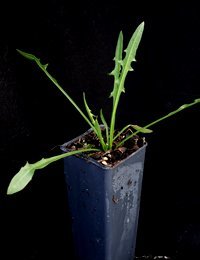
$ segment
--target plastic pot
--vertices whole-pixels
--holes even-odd
[[[141,193],[146,144],[144,146],[112,168],[103,165],[92,159],[87,159],[76,156],[68,157],[64,159],[64,173],[66,177],[69,204],[72,223],[72,230],[76,257],[80,260],[132,260],[134,256],[136,242]],[[78,138],[76,138],[62,145],[61,150],[66,151],[65,146]]]

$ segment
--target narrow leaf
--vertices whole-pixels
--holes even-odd
[[[76,109],[79,113],[85,120],[89,125],[92,129],[93,127],[93,126],[90,121],[75,102],[69,95],[60,85],[56,79],[47,71],[47,68],[48,64],[43,64],[41,63],[39,58],[38,58],[32,54],[27,53],[20,50],[17,50],[21,55],[28,59],[36,62],[36,63],[39,67],[46,75],[51,81],[62,93]]]
[[[27,53],[18,49],[17,50],[18,54],[19,53],[26,58],[30,60],[37,61],[35,60],[39,61],[39,59],[35,56],[33,54]]]
[[[103,149],[105,151],[107,150],[107,146],[104,140],[102,133],[102,128],[101,128],[99,123],[97,119],[95,119],[94,127],[96,131],[96,133]]]
[[[102,135],[102,130],[98,121],[96,117],[96,120],[95,117],[92,113],[88,105],[86,100],[85,93],[83,93],[84,104],[89,117],[91,122],[92,122],[93,126],[94,127],[92,127],[98,138],[100,142],[103,149],[104,150],[108,149],[106,147],[106,145]]]
[[[107,143],[108,145],[109,137],[109,132],[108,125],[103,114],[102,108],[100,111],[100,117],[103,124],[105,128],[106,132],[106,137]]]
[[[167,118],[172,116],[179,112],[192,106],[198,104],[196,103],[200,103],[200,98],[196,99],[191,103],[187,104],[185,104],[181,105],[179,108],[175,110],[160,118],[156,120],[145,126],[145,128],[147,128],[155,124],[156,124],[161,121],[167,119]]]
[[[85,93],[83,93],[83,98],[85,107],[88,115],[92,124],[94,125],[95,123],[94,115],[92,114],[91,110],[88,105],[86,100]]]
[[[123,65],[122,59],[123,45],[123,35],[122,30],[119,34],[116,48],[114,60],[115,62],[115,66],[114,70],[108,75],[113,75],[114,77],[114,86],[113,90],[110,95],[111,98],[112,96],[115,101],[117,90],[119,83],[120,74],[121,70],[121,66]]]
[[[75,151],[69,152],[59,155],[48,158],[44,158],[35,163],[31,164],[27,162],[25,166],[22,167],[19,171],[12,179],[9,185],[7,190],[7,194],[10,195],[14,193],[18,192],[25,188],[30,181],[31,181],[36,170],[41,169],[47,166],[51,163],[66,157],[77,154],[87,152],[94,151],[98,151],[98,149],[81,149]]]
[[[133,129],[137,130],[138,132],[145,133],[152,133],[153,131],[149,129],[142,127],[141,127],[137,125],[131,125]]]
[[[137,28],[133,34],[131,38],[125,51],[126,53],[126,55],[123,61],[123,72],[122,70],[123,75],[121,78],[121,91],[124,90],[124,83],[126,76],[129,71],[133,71],[133,67],[132,69],[131,64],[134,61],[136,61],[136,54],[139,44],[141,40],[144,28],[144,22],[142,22]]]
[[[114,138],[114,140],[115,140],[123,133],[128,129],[134,128],[133,129],[137,130],[137,134],[138,132],[147,133],[152,133],[153,131],[149,129],[143,128],[145,127],[141,127],[137,125],[128,124],[130,125],[126,125],[123,129],[118,132]],[[136,134],[135,132],[134,134]]]
[[[161,117],[145,126],[145,127],[142,128],[145,129],[146,129],[166,119],[176,114],[181,111],[197,104],[200,103],[200,98],[195,99],[193,102],[192,102],[188,104],[185,104],[181,106],[177,109],[173,111],[162,117]],[[116,146],[118,147],[122,145],[133,136],[137,134],[137,133],[141,131],[138,130],[126,138],[121,142]]]
[[[113,97],[113,106],[111,118],[110,128],[109,149],[112,149],[114,133],[115,129],[116,114],[120,97],[122,92],[125,92],[124,83],[128,72],[132,70],[131,66],[131,62],[135,60],[136,52],[140,42],[143,33],[144,27],[144,22],[142,22],[137,28],[133,34],[129,42],[127,49],[125,50],[126,54],[125,58],[120,62],[120,63],[122,67],[120,72],[120,76],[117,82],[114,86],[113,92],[111,94]]]

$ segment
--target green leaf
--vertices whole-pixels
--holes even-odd
[[[139,132],[146,133],[152,133],[153,131],[149,129],[142,127],[141,127],[137,125],[128,124],[130,125],[126,125],[122,130],[120,130],[114,138],[115,141],[122,133],[124,133],[127,129],[131,129],[132,128],[136,130],[137,132],[134,132],[134,135],[138,133]]]
[[[95,121],[94,117],[96,117],[92,114],[91,110],[88,105],[86,99],[84,91],[83,93],[83,98],[85,107],[88,115],[92,124],[95,125]]]
[[[139,132],[144,133],[152,133],[153,131],[149,129],[142,127],[141,127],[137,125],[132,125],[132,128]]]
[[[98,120],[99,119],[95,119],[94,127],[96,131],[96,133],[103,149],[105,152],[107,150],[107,146],[103,138],[102,133],[102,128],[101,128],[99,123]]]
[[[92,128],[96,134],[101,144],[103,150],[106,150],[107,148],[107,147],[103,138],[102,134],[102,130],[100,126],[98,121],[97,116],[94,116],[91,111],[91,110],[88,105],[86,100],[85,93],[83,93],[83,98],[85,107],[90,120],[93,126],[92,127]]]
[[[115,56],[114,61],[115,59],[115,67],[113,71],[109,74],[114,76],[114,86],[113,90],[110,95],[115,100],[118,93],[125,92],[124,83],[126,76],[128,72],[133,70],[131,66],[132,61],[136,61],[135,56],[136,56],[136,52],[138,48],[139,44],[141,40],[144,28],[144,22],[142,22],[137,28],[133,34],[131,38],[125,51],[126,55],[124,59],[122,61],[123,41],[123,36],[122,32],[120,32],[116,48]]]
[[[170,113],[170,114],[173,113],[174,114],[182,110],[194,105],[200,102],[200,98],[196,99],[191,103],[182,105],[177,109],[177,110]]]
[[[133,70],[131,66],[132,61],[135,61],[136,52],[142,37],[143,32],[144,28],[144,22],[142,22],[136,29],[131,38],[125,51],[126,55],[124,59],[120,60],[122,57],[122,52],[121,54],[122,46],[122,35],[121,37],[119,36],[118,42],[117,44],[115,62],[115,68],[113,72],[111,73],[115,78],[115,82],[113,90],[111,93],[111,97],[113,97],[113,106],[111,118],[110,128],[109,149],[112,149],[114,135],[115,129],[116,114],[120,97],[122,92],[125,92],[124,83],[128,72]]]
[[[32,164],[30,164],[27,162],[25,166],[21,168],[19,172],[13,177],[8,187],[7,193],[8,195],[12,194],[21,190],[31,181],[34,174],[34,172],[36,168],[32,167]]]
[[[106,132],[106,138],[107,142],[106,142],[108,146],[109,136],[109,132],[108,125],[103,114],[102,108],[100,111],[100,117],[103,124],[105,128]]]
[[[124,90],[124,83],[126,76],[129,71],[133,71],[133,67],[132,69],[131,64],[134,61],[136,61],[136,54],[139,44],[141,40],[144,29],[144,22],[142,22],[137,28],[133,34],[131,38],[125,51],[126,53],[126,55],[123,61],[123,72],[122,70],[123,75],[121,77],[121,89]]]
[[[90,121],[87,117],[82,111],[79,107],[69,95],[60,85],[56,79],[47,71],[48,64],[43,64],[39,61],[41,60],[32,54],[28,53],[27,53],[17,49],[17,50],[21,55],[30,60],[35,61],[38,66],[46,75],[50,80],[62,93],[75,108],[79,113],[85,120],[89,125],[89,126],[93,128],[93,126]]]
[[[145,126],[145,128],[147,128],[155,124],[156,124],[161,121],[167,119],[167,118],[172,116],[179,112],[192,106],[198,104],[196,103],[200,103],[200,98],[195,99],[193,102],[192,102],[188,104],[184,104],[182,105],[177,109],[158,119]]]
[[[154,121],[143,127],[141,128],[143,129],[147,129],[152,126],[172,116],[182,111],[183,110],[195,105],[198,103],[200,103],[200,98],[195,99],[193,102],[192,102],[188,104],[185,104],[181,106],[177,109],[171,112],[166,115],[161,117]],[[139,132],[143,132],[141,131],[136,129],[137,131],[130,135],[121,142],[119,143],[117,147],[121,146],[122,145],[133,136],[137,134]]]
[[[108,75],[113,75],[114,77],[114,86],[113,90],[110,95],[111,98],[112,96],[114,101],[115,100],[119,83],[119,79],[122,65],[122,61],[123,43],[123,35],[122,30],[119,34],[116,48],[114,60],[115,62],[115,66],[114,70]]]
[[[18,49],[17,50],[18,54],[19,53],[26,58],[33,61],[39,61],[39,59],[35,56],[33,54],[27,53]]]
[[[36,170],[42,169],[43,168],[47,166],[51,163],[66,157],[81,153],[93,151],[98,151],[98,149],[82,149],[78,150],[69,152],[59,155],[48,158],[44,158],[35,163],[31,164],[27,162],[25,166],[22,167],[19,171],[12,179],[9,185],[7,190],[7,194],[10,195],[20,191],[25,188],[30,181],[31,181]]]
[[[18,53],[19,53],[24,57],[32,61],[35,61],[40,68],[44,71],[46,71],[48,66],[48,64],[43,64],[41,63],[39,57],[38,59],[35,55],[28,53],[27,53],[18,49],[17,48]],[[54,80],[56,81],[55,78]]]

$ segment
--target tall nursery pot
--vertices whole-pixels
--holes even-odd
[[[64,159],[64,171],[66,179],[69,205],[72,223],[72,229],[76,258],[80,260],[133,260],[135,252],[135,250],[140,202],[146,146],[146,144],[134,153],[113,167],[107,167],[99,163],[91,158],[87,158],[79,156],[72,156]],[[66,152],[66,146],[89,132],[87,132],[82,135],[66,143],[61,146],[62,151]]]

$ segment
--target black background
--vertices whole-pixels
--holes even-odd
[[[34,1],[14,4],[8,1],[0,8],[0,179],[0,260],[17,259],[23,260],[38,259],[72,259],[72,247],[69,218],[67,209],[64,179],[62,169],[62,161],[56,163],[39,172],[28,187],[18,194],[7,196],[6,191],[10,179],[26,161],[33,162],[43,157],[47,157],[59,153],[58,146],[85,131],[88,127],[76,111],[54,87],[38,68],[23,58],[16,52],[16,48],[32,53],[41,58],[42,63],[49,63],[49,70],[81,107],[82,104],[82,91],[86,92],[89,105],[97,113],[102,107],[108,119],[111,101],[108,97],[112,89],[113,78],[108,76],[114,65],[113,60],[118,33],[123,30],[125,45],[138,24],[145,20],[145,30],[137,55],[134,72],[129,73],[126,83],[126,93],[122,96],[118,112],[117,127],[130,123],[144,125],[184,104],[200,97],[200,18],[198,5],[191,2],[161,3],[149,3],[134,1],[109,1],[105,4],[99,1],[72,1],[51,0],[41,3]],[[136,255],[166,255],[179,259],[200,259],[200,195],[198,178],[199,170],[199,123],[200,109],[197,105],[153,127],[154,133],[146,137],[148,141],[143,186]]]

